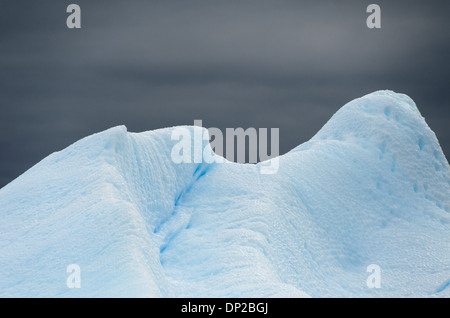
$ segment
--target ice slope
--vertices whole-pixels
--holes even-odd
[[[312,139],[280,157],[278,173],[269,175],[260,173],[261,164],[174,164],[169,156],[176,141],[170,140],[174,127],[136,134],[121,126],[85,138],[64,150],[49,156],[0,191],[0,296],[51,297],[103,296],[198,297],[356,297],[450,297],[450,168],[436,138],[409,97],[389,91],[379,91],[355,100],[342,107]],[[79,264],[81,271],[81,289],[69,289],[66,285],[68,264]],[[368,288],[366,267],[376,263],[381,269],[381,289]],[[184,127],[192,131],[202,129],[198,127]]]

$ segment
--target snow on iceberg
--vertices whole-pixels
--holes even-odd
[[[270,175],[258,173],[262,164],[212,163],[174,164],[170,156],[175,141],[171,140],[172,128],[130,134],[123,125],[83,139],[62,151],[50,155],[0,191],[0,297],[114,297],[118,296],[187,297],[450,297],[450,168],[436,138],[409,97],[389,91],[379,91],[355,100],[342,107],[312,139],[280,157],[278,173]],[[77,264],[81,272],[81,288],[67,288],[68,274],[66,270],[69,264]],[[380,266],[380,288],[369,288],[366,283],[370,274],[366,270],[371,263]],[[201,127],[184,127],[192,131]]]

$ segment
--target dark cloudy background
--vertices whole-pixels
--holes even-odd
[[[379,89],[390,89],[407,94],[413,98],[430,126],[435,131],[448,159],[450,152],[449,108],[450,40],[450,1],[361,1],[281,1],[215,0],[193,1],[80,1],[36,1],[0,0],[0,188],[51,153],[64,148],[84,136],[124,123],[130,131],[142,131],[174,125],[193,124],[193,119],[202,119],[204,127],[253,127],[280,128],[280,149],[282,153],[311,138],[342,105],[355,98]],[[380,4],[382,12],[382,30],[371,30],[366,27],[366,6],[371,3]],[[82,29],[69,30],[66,26],[66,6],[71,3],[80,4],[82,13]]]

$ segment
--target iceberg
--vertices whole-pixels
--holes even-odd
[[[405,95],[387,91],[379,91],[354,100],[342,107],[312,139],[279,157],[279,168],[276,174],[260,174],[263,164],[214,163],[173,163],[170,154],[176,141],[170,139],[174,127],[132,134],[122,125],[85,138],[63,150],[52,154],[0,190],[0,297],[450,297],[450,168],[436,137],[425,121],[412,99]],[[79,266],[80,288],[68,288],[68,267],[71,263]],[[379,288],[370,288],[368,267],[374,264],[379,267]],[[202,127],[184,126],[192,132]]]

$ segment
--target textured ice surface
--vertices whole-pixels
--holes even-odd
[[[450,168],[436,138],[409,97],[388,91],[379,91],[355,100],[342,107],[312,139],[280,157],[279,172],[272,175],[259,174],[260,165],[227,163],[219,164],[174,164],[170,156],[173,145],[170,128],[140,133],[129,133],[123,125],[85,138],[62,151],[49,156],[0,191],[0,296],[53,296],[62,297],[85,296],[220,297],[225,296],[302,297],[356,296],[367,297],[377,296],[450,297]],[[66,285],[68,264],[79,264],[81,271],[81,289],[69,289]],[[381,289],[368,289],[366,267],[374,263],[381,267]],[[191,131],[200,127],[185,127]]]

